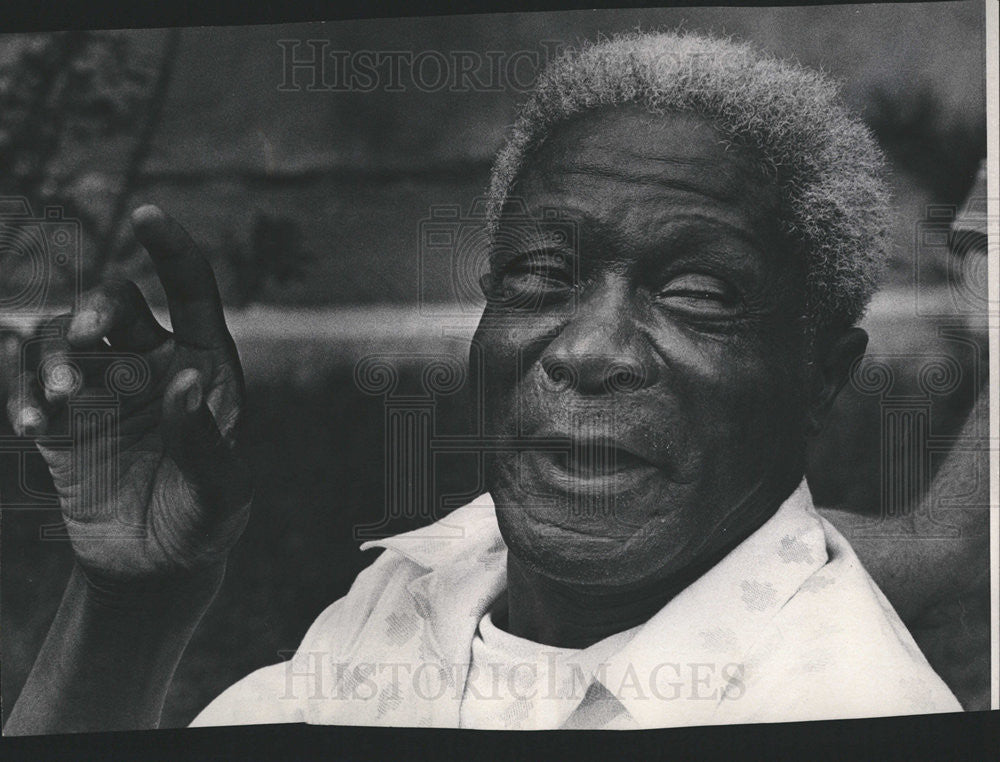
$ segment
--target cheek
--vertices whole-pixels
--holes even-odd
[[[715,458],[728,458],[740,453],[751,459],[760,459],[776,451],[803,426],[805,415],[802,353],[795,337],[779,337],[778,340],[745,340],[689,342],[686,346],[678,345],[672,350],[663,350],[667,365],[666,382],[689,422],[690,431],[697,432],[703,449],[715,453]]]
[[[511,431],[515,428],[519,412],[523,406],[520,397],[525,391],[523,381],[530,374],[535,363],[546,342],[546,329],[541,318],[535,318],[528,322],[504,322],[489,319],[488,314],[483,320],[473,340],[473,347],[470,353],[470,363],[475,364],[478,385],[481,390],[481,403],[487,424],[492,432]]]
[[[484,315],[474,336],[470,350],[470,364],[474,376],[482,391],[484,404],[492,402],[497,395],[502,395],[511,382],[515,380],[515,370],[517,351],[515,339],[511,331],[497,326]]]

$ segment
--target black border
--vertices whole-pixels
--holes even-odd
[[[996,758],[1000,753],[1000,712],[974,712],[855,720],[683,728],[647,731],[478,731],[299,725],[275,725],[4,738],[1,745],[4,759],[46,759],[51,755],[79,760],[192,758],[197,759],[424,759],[442,762],[452,759],[608,759],[788,759],[971,760]]]
[[[76,760],[147,759],[310,759],[322,756],[334,759],[536,759],[543,755],[574,760],[638,758],[805,759],[1000,759],[1000,711],[836,721],[683,728],[648,731],[591,731],[509,732],[296,725],[250,726],[0,738],[0,755],[5,759],[70,758]],[[712,2],[708,0],[618,0],[533,0],[529,3],[456,4],[455,0],[413,0],[407,3],[383,0],[345,0],[335,3],[307,0],[238,1],[176,0],[146,5],[120,0],[45,2],[6,0],[0,10],[0,33],[61,30],[267,24],[347,19],[535,11],[702,6],[779,6],[835,4],[818,0],[751,0],[747,2]]]
[[[477,14],[487,13],[712,6],[721,7],[767,7],[848,4],[827,0],[531,0],[519,3],[512,0],[491,0],[487,3],[455,0],[355,0],[211,0],[173,0],[140,4],[137,0],[43,0],[37,3],[26,0],[5,0],[0,11],[0,33],[81,29],[157,28],[179,26],[247,25],[376,18]],[[887,0],[891,2],[962,2],[968,0]],[[876,4],[865,0],[860,0],[857,4]]]

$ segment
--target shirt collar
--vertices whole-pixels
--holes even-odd
[[[763,525],[644,624],[626,646],[610,658],[602,683],[642,726],[653,726],[667,713],[686,721],[671,724],[697,724],[713,711],[723,696],[719,686],[722,676],[740,669],[747,654],[754,645],[767,624],[809,577],[827,562],[826,537],[805,480]],[[685,683],[679,693],[677,683]]]
[[[378,547],[394,550],[425,570],[406,585],[419,614],[429,625],[430,640],[427,644],[448,669],[469,663],[472,639],[482,616],[505,589],[507,549],[500,534],[496,519],[494,504],[488,492],[432,524],[403,534],[362,544],[361,550]]]
[[[506,556],[506,547],[500,537],[493,500],[489,493],[484,493],[471,502],[429,525],[404,533],[381,539],[365,542],[360,546],[361,550],[379,547],[394,550],[428,570],[438,569],[462,557],[468,557],[471,548],[480,548],[493,554]]]
[[[827,562],[826,538],[805,479],[767,522],[639,628],[624,646],[607,659],[606,668],[595,676],[641,726],[655,726],[666,712],[678,716],[676,724],[696,724],[714,709],[718,700],[691,700],[686,694],[676,695],[678,675],[699,678],[711,672],[717,679],[726,666],[739,665],[769,621],[811,575]],[[396,536],[363,544],[362,549],[380,547],[395,550],[427,571],[410,582],[409,589],[422,615],[430,622],[436,652],[454,664],[468,662],[474,629],[490,606],[506,587],[506,549],[498,528],[492,499],[488,492],[434,524]],[[709,694],[716,683],[702,690]]]

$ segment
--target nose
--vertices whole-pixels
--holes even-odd
[[[658,379],[659,367],[654,354],[634,315],[634,309],[624,284],[603,284],[594,293],[578,301],[574,313],[542,353],[540,362],[546,381],[551,388],[561,391],[572,390],[580,394],[593,395],[634,392],[652,386]]]

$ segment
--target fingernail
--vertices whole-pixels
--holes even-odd
[[[187,393],[185,399],[185,405],[187,412],[192,413],[196,412],[202,405],[203,394],[200,381],[196,380]]]

